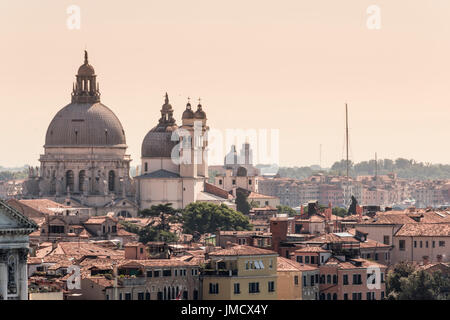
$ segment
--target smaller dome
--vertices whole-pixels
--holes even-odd
[[[182,119],[193,119],[194,117],[194,112],[192,111],[190,103],[188,103],[185,110],[182,115]]]
[[[93,67],[89,64],[83,64],[78,70],[78,75],[81,76],[91,76],[95,75],[95,71]]]
[[[194,114],[194,118],[197,119],[206,119],[206,114],[202,109],[201,103],[200,105],[199,103],[197,111]]]
[[[78,76],[93,76],[95,75],[95,71],[93,67],[89,64],[88,58],[88,54],[86,50],[85,51],[84,64],[79,67],[78,72]]]

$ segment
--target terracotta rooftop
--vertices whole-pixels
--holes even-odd
[[[308,246],[306,247],[305,247],[295,250],[295,252],[301,252],[318,253],[327,253],[331,252],[331,251],[324,249],[319,246]]]
[[[410,224],[406,224],[401,227],[394,236],[413,236],[436,237],[450,237],[450,223],[412,223]]]
[[[293,260],[282,257],[277,257],[277,271],[312,271],[319,270],[318,268],[310,265],[302,264],[299,263]]]
[[[254,192],[250,192],[250,193],[247,198],[250,199],[258,199],[262,198],[267,199],[277,199],[277,197],[261,194]]]
[[[239,256],[260,255],[276,255],[277,253],[273,251],[245,245],[233,245],[229,248],[223,249],[213,252],[209,253],[209,256]]]

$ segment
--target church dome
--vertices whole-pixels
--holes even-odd
[[[172,141],[172,132],[176,129],[171,130],[165,131],[156,131],[155,128],[148,132],[143,141],[142,145],[141,154],[143,158],[161,157],[162,158],[170,158],[173,149],[180,141]]]
[[[197,109],[195,113],[194,114],[194,118],[197,119],[206,119],[206,113],[202,110],[202,106],[200,103],[197,107]]]
[[[84,64],[80,66],[78,70],[78,75],[81,76],[91,76],[95,75],[95,71],[93,67],[89,64]]]
[[[116,115],[106,106],[99,102],[97,103],[72,103],[66,106],[58,112],[51,122],[47,130],[45,146],[126,146],[125,134],[122,126]]]
[[[193,119],[194,117],[194,113],[191,108],[191,104],[189,102],[186,106],[186,108],[182,115],[182,119]]]
[[[177,140],[172,142],[172,134],[178,127],[174,118],[173,117],[173,110],[171,105],[170,105],[168,96],[166,92],[165,98],[165,102],[162,107],[161,114],[158,125],[153,128],[148,132],[143,141],[141,151],[141,155],[143,158],[152,157],[156,157],[171,158],[172,149],[180,142]]]
[[[126,142],[124,130],[119,120],[111,110],[100,102],[100,94],[95,74],[94,69],[88,62],[88,54],[85,50],[84,64],[79,68],[73,88],[72,97],[72,102],[60,110],[53,119],[48,128],[46,136],[45,147],[54,146],[64,147],[81,146],[117,146],[126,147]]]

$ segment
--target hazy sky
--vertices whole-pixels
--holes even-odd
[[[450,1],[446,0],[344,0],[291,0],[269,1],[255,0],[123,1],[1,0],[0,5],[0,149],[0,166],[13,166],[28,163],[36,165],[43,148],[46,130],[57,111],[70,102],[70,94],[75,73],[83,60],[83,51],[87,46],[91,64],[95,67],[104,103],[114,111],[123,124],[134,166],[139,164],[141,142],[148,130],[157,123],[164,93],[168,92],[179,125],[188,95],[193,98],[201,97],[210,127],[223,130],[230,128],[280,129],[280,165],[310,165],[319,163],[319,145],[322,144],[322,164],[327,167],[344,156],[344,103],[349,103],[351,156],[354,161],[369,160],[377,152],[379,158],[407,157],[422,161],[449,163],[450,45]],[[81,30],[67,29],[67,7],[73,3],[81,7]],[[374,4],[381,8],[381,30],[367,29],[367,7]]]

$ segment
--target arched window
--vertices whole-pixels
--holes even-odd
[[[333,295],[333,300],[337,300],[337,295],[335,292]]]
[[[81,170],[79,173],[79,191],[81,192],[85,191],[84,189],[85,175],[86,177],[85,170]]]
[[[337,275],[333,275],[333,284],[336,284],[337,282]]]
[[[109,191],[114,191],[115,189],[115,172],[111,170],[109,173],[108,178],[108,187]]]
[[[331,275],[327,275],[327,283],[330,284],[331,282]]]
[[[331,295],[329,292],[327,295],[327,300],[331,300]]]
[[[322,293],[320,295],[320,300],[325,300],[325,295],[326,294]]]
[[[70,191],[73,191],[74,189],[74,174],[72,170],[70,170],[66,172],[66,190],[68,187]]]

